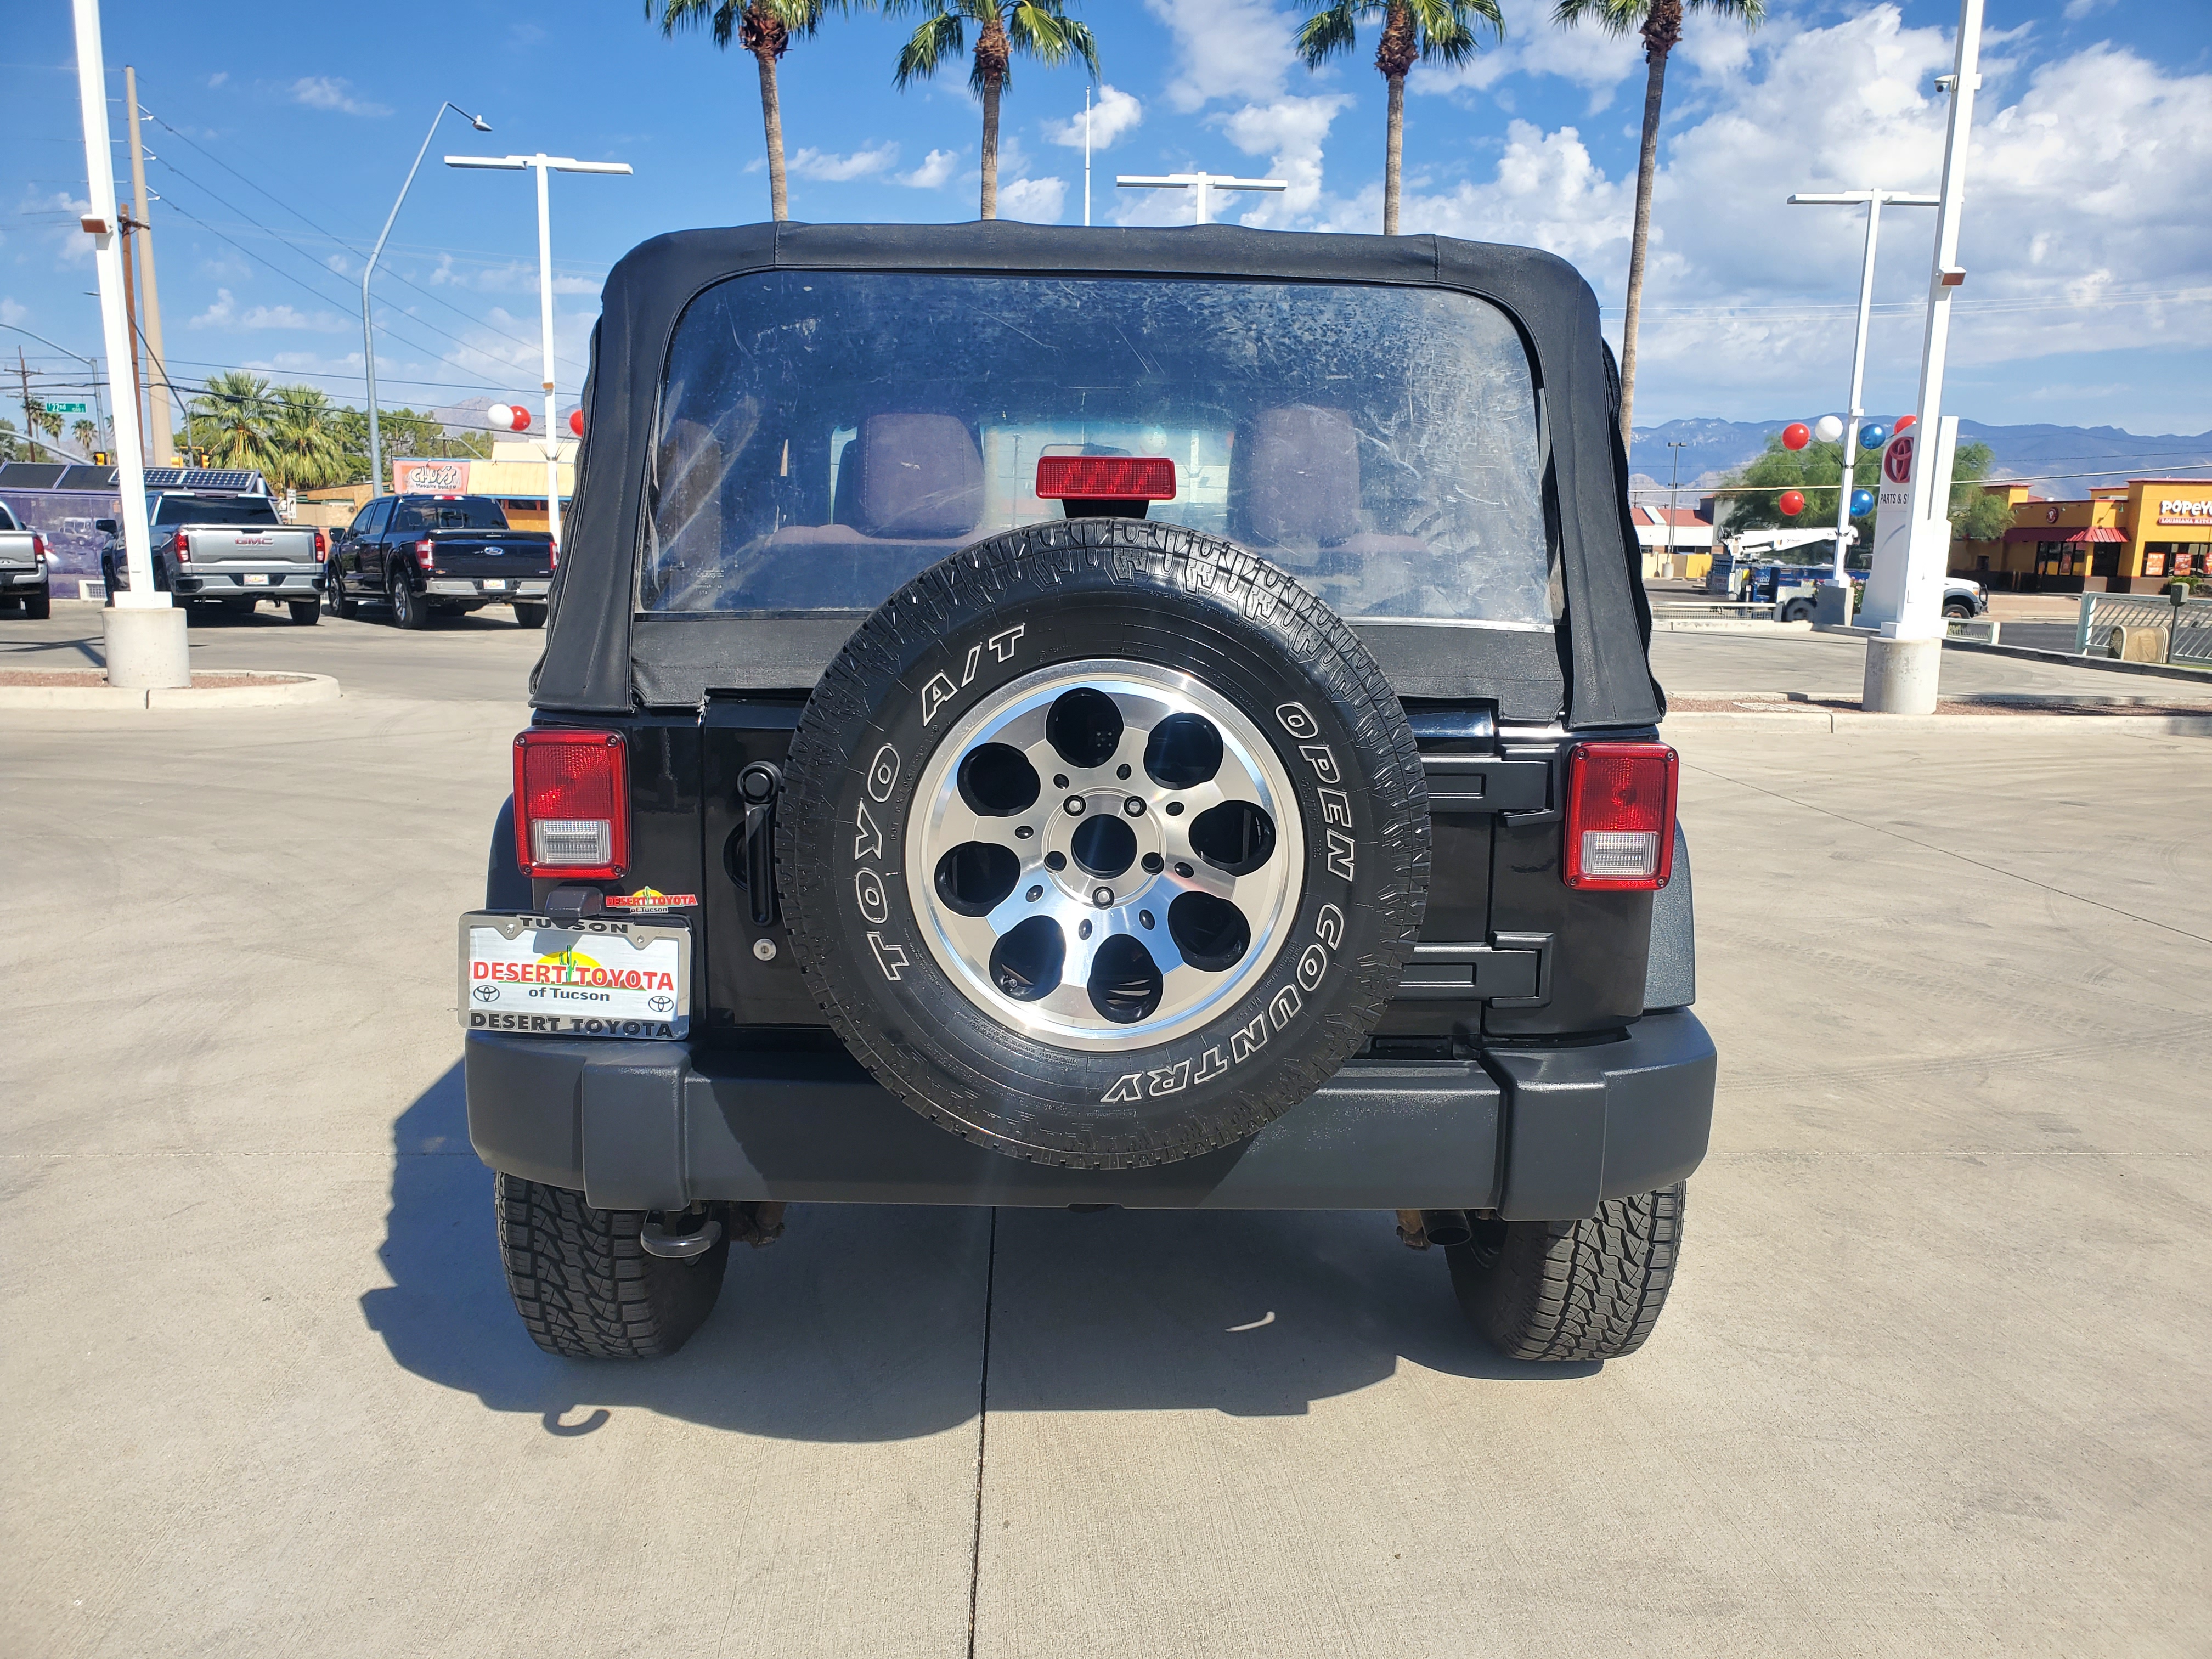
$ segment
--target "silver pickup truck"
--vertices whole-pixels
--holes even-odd
[[[270,498],[264,495],[218,495],[165,491],[149,495],[155,586],[184,605],[221,604],[246,614],[263,599],[283,603],[295,623],[312,626],[318,621],[328,544],[326,532],[316,527],[283,525]],[[110,596],[128,589],[129,575],[123,539],[115,520],[100,520],[96,526],[108,536],[101,555],[102,574]]]
[[[42,535],[22,526],[5,503],[0,503],[0,605],[20,604],[31,619],[45,619],[52,614],[48,550]]]

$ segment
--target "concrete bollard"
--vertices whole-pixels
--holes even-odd
[[[137,607],[120,605],[102,612],[106,677],[109,685],[131,689],[182,688],[191,684],[187,622],[184,609],[173,605]]]
[[[2164,663],[2167,659],[2168,629],[2164,626],[2113,626],[2107,644],[2107,655],[2112,659],[2127,662]]]
[[[1936,711],[1941,663],[1941,639],[1900,639],[1877,637],[1868,640],[1863,689],[1862,709],[1869,713],[1924,714]]]

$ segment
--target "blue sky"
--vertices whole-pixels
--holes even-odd
[[[492,135],[447,118],[376,279],[381,396],[422,406],[527,392],[536,380],[535,226],[528,175],[449,171],[440,155],[538,150],[631,162],[635,177],[556,179],[554,214],[563,390],[573,392],[604,272],[629,246],[663,230],[767,217],[767,183],[752,60],[697,34],[664,40],[634,1],[326,9],[234,4],[210,12],[110,0],[105,24],[121,178],[121,65],[139,67],[167,343],[179,380],[240,364],[360,401],[359,266],[441,98],[484,114]],[[2212,428],[2212,8],[2044,0],[1991,6],[1962,257],[1970,272],[1954,337],[1951,407],[1980,421],[2110,424],[2147,434]],[[1779,4],[1758,33],[1693,15],[1671,68],[1638,420],[1808,416],[1843,402],[1861,233],[1856,210],[1784,207],[1790,189],[1936,185],[1955,5]],[[1261,0],[1090,0],[1073,8],[1097,32],[1103,58],[1092,203],[1096,222],[1176,222],[1188,203],[1113,189],[1114,173],[1200,167],[1286,179],[1292,188],[1231,210],[1251,223],[1284,228],[1379,229],[1384,96],[1370,46],[1316,76],[1289,55],[1297,6]],[[1550,246],[1583,270],[1609,308],[1620,302],[1644,70],[1634,45],[1552,27],[1548,6],[1505,0],[1508,36],[1462,71],[1416,73],[1408,100],[1405,228]],[[781,78],[795,218],[960,221],[975,214],[980,117],[961,73],[899,94],[890,80],[902,22],[859,15],[792,48]],[[74,222],[85,191],[67,5],[30,0],[5,44],[11,135],[0,204],[0,319],[94,355],[100,337],[88,246]],[[1021,64],[1005,106],[1002,213],[1080,223],[1082,74]],[[1934,215],[1895,209],[1886,217],[1868,403],[1905,408],[1915,385]],[[0,332],[59,388],[71,361],[18,332]]]

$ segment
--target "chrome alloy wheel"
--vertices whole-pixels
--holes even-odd
[[[1151,1047],[1202,1025],[1232,1006],[1280,953],[1301,896],[1305,850],[1297,803],[1283,765],[1253,721],[1190,675],[1128,660],[1097,660],[1058,665],[1015,681],[979,702],[948,734],[921,775],[905,850],[905,875],[927,948],[969,1000],[1006,1025],[1044,1042],[1088,1052]]]

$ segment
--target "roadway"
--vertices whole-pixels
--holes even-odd
[[[2110,721],[1987,744],[1929,731],[1820,738],[1682,726],[1684,814],[1696,851],[1702,1012],[1723,1055],[1713,1154],[1691,1185],[1681,1275],[1652,1343],[1625,1362],[1555,1370],[1501,1361],[1462,1327],[1437,1256],[1404,1250],[1384,1213],[1196,1216],[798,1207],[782,1243],[734,1259],[717,1314],[678,1359],[641,1368],[558,1362],[528,1344],[501,1285],[487,1176],[465,1142],[450,965],[455,914],[474,902],[537,639],[485,619],[410,636],[373,624],[195,630],[199,661],[337,672],[348,695],[330,707],[181,714],[0,714],[0,823],[16,874],[0,1101],[0,1376],[12,1405],[1,1585],[11,1654],[445,1655],[779,1651],[872,1656],[1622,1652],[2139,1654],[2203,1650],[2212,1465],[2197,1385],[2212,1356],[2212,1139],[2201,1078],[2212,951],[2212,777],[2204,740],[2133,735]],[[1842,683],[1851,641],[1662,636],[1662,678],[1738,692]],[[0,623],[9,664],[79,648],[82,618]]]

